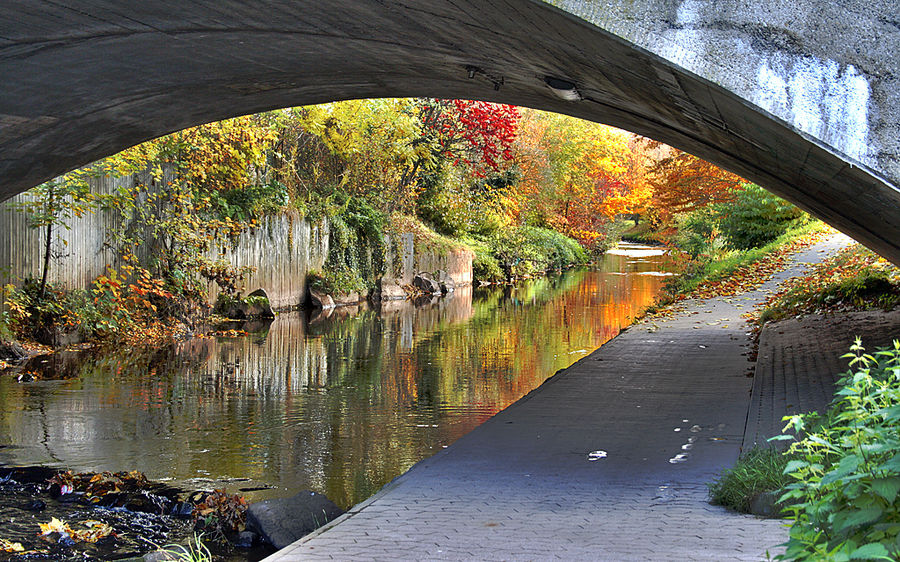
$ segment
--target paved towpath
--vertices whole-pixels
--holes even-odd
[[[778,280],[799,272],[802,263],[816,260],[847,241],[837,238],[797,255],[797,264],[758,291],[735,297],[689,302],[686,312],[668,320],[636,325],[549,381],[443,451],[417,465],[336,522],[268,558],[272,561],[329,559],[348,560],[761,560],[787,537],[782,522],[735,514],[707,503],[706,483],[737,458],[744,435],[753,380],[747,376],[753,365],[747,358],[749,343],[742,317]],[[772,426],[782,414],[772,411],[770,420],[756,421]]]

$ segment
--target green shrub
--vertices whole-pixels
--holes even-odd
[[[9,285],[4,288],[7,309],[0,317],[0,322],[5,324],[0,331],[0,340],[16,337],[51,345],[54,339],[52,334],[57,331],[66,332],[78,330],[87,338],[95,337],[100,330],[101,323],[111,321],[112,314],[107,308],[103,299],[95,297],[91,291],[82,289],[68,290],[48,284],[42,300],[38,281],[28,278],[19,289]]]
[[[251,184],[239,189],[221,190],[214,190],[209,194],[212,206],[220,216],[240,221],[260,218],[278,212],[288,205],[289,199],[287,188],[281,183],[276,180],[265,184]]]
[[[730,248],[743,250],[762,246],[774,240],[798,224],[808,220],[808,215],[798,208],[755,184],[745,184],[742,190],[736,192],[735,202],[717,205],[714,210],[716,220],[723,236]]]
[[[353,291],[372,287],[374,283],[384,272],[386,250],[384,232],[387,219],[384,215],[375,209],[361,197],[348,197],[340,194],[333,199],[340,205],[335,210],[329,221],[329,251],[325,266],[326,276],[330,278],[336,288],[349,288]]]
[[[521,227],[497,233],[488,239],[488,244],[492,253],[507,277],[512,278],[541,273],[550,269],[558,269],[577,263],[585,263],[588,259],[586,253],[578,242],[555,231],[538,227],[522,226]]]
[[[841,380],[831,412],[818,427],[811,427],[809,415],[787,416],[788,426],[803,438],[792,444],[788,452],[798,457],[789,462],[785,470],[793,479],[782,499],[792,503],[787,509],[793,522],[785,554],[778,558],[796,560],[897,560],[900,556],[900,422],[900,342],[895,341],[893,348],[866,355],[858,338],[848,354],[851,368]],[[776,439],[795,439],[787,434]]]
[[[473,277],[478,280],[490,282],[495,282],[502,281],[505,277],[497,259],[493,255],[486,251],[476,251],[473,260]]]
[[[713,257],[717,256],[723,248],[723,242],[719,235],[719,229],[716,216],[708,206],[686,214],[679,222],[678,233],[674,241],[677,246],[695,259],[702,256]]]
[[[488,236],[498,231],[509,223],[500,198],[521,178],[518,170],[514,167],[503,172],[491,173],[486,177],[475,177],[452,166],[442,166],[437,170],[419,173],[420,190],[416,199],[416,215],[438,233],[456,238],[468,235]]]
[[[318,291],[331,295],[341,295],[353,292],[365,293],[368,289],[370,284],[360,276],[358,272],[346,269],[340,270],[327,270],[323,272],[312,270],[307,274],[307,283],[309,287]]]
[[[789,231],[808,222],[810,218],[803,211],[754,184],[745,184],[742,190],[736,192],[735,201],[699,208],[679,218],[677,225],[677,232],[673,240],[674,244],[694,259],[712,260],[720,258],[727,250],[748,250],[762,247],[774,241]]]
[[[487,281],[495,281],[537,274],[553,269],[559,269],[575,264],[587,263],[590,259],[583,247],[575,240],[555,231],[538,227],[523,226],[516,228],[497,232],[490,236],[465,240],[474,251],[473,274],[476,279]]]
[[[47,341],[47,334],[58,328],[75,323],[74,309],[70,293],[48,283],[42,295],[39,281],[28,277],[20,288],[9,290],[6,300],[10,310],[7,318],[10,325],[20,337],[27,339],[36,339],[42,342]]]

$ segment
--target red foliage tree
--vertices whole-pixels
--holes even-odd
[[[515,106],[468,100],[430,100],[425,100],[420,109],[423,140],[431,143],[436,157],[448,159],[456,166],[465,165],[478,177],[485,177],[488,173],[501,171],[513,157],[512,145],[516,137],[519,111]]]

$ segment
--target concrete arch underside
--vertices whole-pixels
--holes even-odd
[[[890,0],[846,4],[807,0],[704,3],[693,0],[563,1],[560,8],[537,0],[291,0],[120,3],[109,0],[79,0],[65,4],[24,0],[4,5],[0,16],[0,200],[64,172],[143,141],[196,124],[275,108],[357,98],[412,96],[479,99],[555,111],[620,127],[684,149],[756,182],[805,209],[900,264],[900,147],[896,85],[900,44],[900,16]],[[559,90],[574,85],[581,99],[568,102],[547,86],[550,77]],[[875,33],[878,42],[869,48],[863,36]],[[717,4],[716,13],[703,13],[705,4]],[[854,25],[834,16],[841,9]]]

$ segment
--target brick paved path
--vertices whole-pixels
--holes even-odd
[[[706,503],[706,482],[737,458],[743,440],[753,379],[748,377],[746,324],[739,318],[780,279],[799,272],[801,262],[816,261],[845,241],[834,240],[798,255],[798,264],[757,292],[736,297],[690,302],[687,312],[669,320],[636,325],[564,371],[445,450],[421,462],[339,520],[270,557],[270,561],[330,559],[347,560],[761,560],[787,537],[781,522],[736,514]]]

